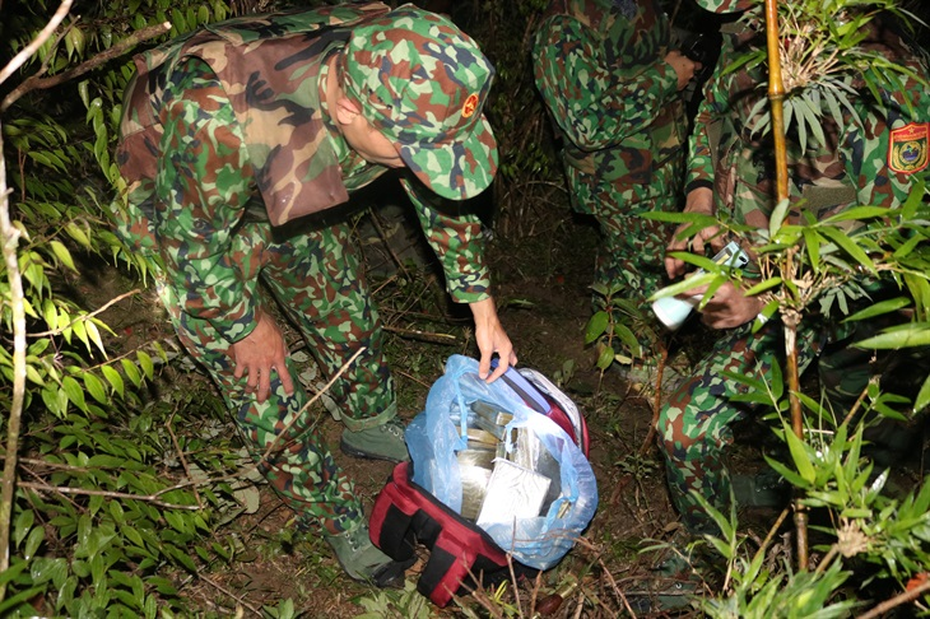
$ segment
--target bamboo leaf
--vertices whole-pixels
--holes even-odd
[[[819,273],[821,268],[820,255],[820,245],[821,237],[812,228],[803,228],[803,234],[805,241],[805,247],[810,261],[810,265],[814,273]]]
[[[915,400],[914,409],[914,413],[919,413],[925,409],[930,403],[930,375],[925,380]]]
[[[71,255],[67,248],[59,241],[55,240],[51,240],[49,244],[52,251],[58,260],[71,270],[77,272],[76,268]]]
[[[855,343],[856,348],[873,349],[897,349],[930,345],[930,326],[926,323],[913,323],[900,330],[888,331]]]
[[[876,303],[847,317],[844,322],[863,320],[890,313],[912,305],[910,299],[906,297],[898,297]]]
[[[875,218],[882,218],[888,216],[893,210],[885,207],[871,206],[856,206],[847,208],[837,214],[821,220],[821,224],[829,224],[846,221],[858,221]]]
[[[117,393],[121,397],[125,397],[125,387],[123,379],[119,372],[109,365],[104,365],[101,369],[104,376],[110,384],[116,394]]]
[[[770,238],[775,238],[778,231],[781,228],[789,208],[789,200],[785,199],[777,204],[770,218],[769,227],[769,232]]]
[[[875,265],[860,247],[843,232],[835,228],[828,226],[818,226],[818,230],[841,248],[862,266],[874,274],[877,273]]]
[[[91,372],[86,372],[83,376],[83,380],[87,391],[99,404],[107,404],[107,396],[106,389],[103,383],[96,375]]]
[[[813,483],[816,477],[815,469],[804,445],[800,438],[796,436],[790,426],[786,423],[784,429],[786,439],[792,459],[801,478],[809,484]]]
[[[87,412],[87,407],[85,399],[85,395],[83,389],[76,379],[70,376],[65,376],[62,381],[62,388],[67,396],[68,400],[74,404],[80,409]]]
[[[151,380],[154,375],[154,365],[151,356],[144,351],[140,350],[137,353],[137,360],[146,377]]]
[[[745,293],[746,296],[754,296],[778,286],[782,283],[782,279],[776,276],[767,279],[747,289]]]
[[[127,359],[122,359],[121,364],[123,371],[135,387],[139,387],[142,381],[142,377],[137,366]]]

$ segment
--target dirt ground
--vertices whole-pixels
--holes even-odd
[[[515,244],[497,236],[491,245],[490,258],[501,319],[517,349],[521,365],[536,368],[551,377],[571,374],[562,386],[584,411],[591,435],[591,460],[598,482],[600,506],[584,538],[564,560],[537,580],[520,583],[520,610],[506,617],[616,617],[624,607],[621,595],[639,591],[656,559],[655,553],[640,553],[649,540],[672,541],[679,532],[676,515],[669,502],[661,461],[648,436],[656,400],[650,385],[632,385],[618,370],[596,371],[596,351],[584,345],[584,329],[591,312],[590,290],[597,239],[592,223],[572,217],[567,209],[542,216],[534,232]],[[211,570],[209,577],[187,583],[182,590],[193,606],[215,616],[227,616],[230,608],[240,607],[245,616],[255,616],[289,598],[295,602],[295,617],[350,619],[366,612],[361,600],[374,600],[380,593],[345,577],[326,544],[319,537],[292,534],[291,515],[271,492],[259,485],[261,499],[257,511],[229,522],[226,532],[239,541],[240,548],[232,568]],[[467,317],[442,304],[441,285],[422,276],[383,268],[383,262],[396,257],[418,262],[423,253],[413,245],[418,233],[397,220],[385,216],[374,233],[361,231],[367,263],[376,274],[370,278],[387,329],[389,358],[395,375],[401,417],[407,422],[423,409],[430,384],[441,375],[443,360],[453,353],[476,355]],[[338,451],[340,425],[321,413],[321,429],[337,459],[351,478],[369,509],[392,469],[391,463],[353,459]],[[458,600],[442,611],[427,605],[420,615],[383,597],[371,617],[466,616],[465,608],[489,616],[473,596]],[[765,434],[750,426],[739,430],[735,462],[748,471],[760,467]],[[543,598],[577,580],[588,601],[582,609],[574,594],[547,614],[534,614]],[[763,537],[779,512],[759,509],[741,515],[741,524]],[[419,321],[414,296],[438,298],[440,320]],[[158,328],[144,320],[118,325],[127,338],[151,337]],[[685,356],[701,349],[701,329],[693,327],[690,335],[672,345]],[[398,231],[407,241],[386,250],[382,240]],[[416,581],[422,561],[407,571],[408,585]],[[501,597],[504,603],[515,604],[510,588]],[[419,289],[409,282],[428,282]]]
[[[569,361],[575,367],[565,388],[585,413],[591,436],[591,460],[599,485],[600,506],[583,542],[556,567],[542,575],[537,596],[540,600],[576,575],[594,592],[613,579],[612,589],[633,590],[651,560],[637,554],[644,539],[670,540],[676,529],[676,518],[665,492],[664,475],[653,449],[643,449],[652,416],[653,395],[628,383],[617,370],[602,374],[595,369],[596,351],[584,345],[584,328],[591,311],[590,290],[597,239],[591,223],[573,219],[566,210],[563,217],[550,217],[550,229],[542,229],[516,247],[494,240],[491,257],[500,316],[518,352],[521,364],[555,377]],[[292,544],[280,543],[280,532],[288,527],[291,515],[267,489],[263,489],[260,510],[231,524],[249,550],[235,572],[214,574],[210,585],[192,585],[187,593],[196,604],[228,606],[235,596],[247,612],[292,597],[304,617],[349,618],[364,612],[358,600],[378,593],[343,576],[328,548],[320,539],[298,539]],[[402,326],[409,317],[383,308],[402,416],[407,422],[423,409],[430,384],[442,374],[441,360],[453,353],[476,354],[466,331],[455,325],[448,331],[459,334],[454,346],[442,346],[404,336]],[[340,425],[328,419],[321,425],[331,447],[369,508],[393,468],[390,463],[352,459],[338,452]],[[446,611],[431,610],[438,616],[454,616],[462,611],[454,602]],[[575,605],[567,604],[551,616],[575,616]],[[419,563],[408,571],[408,582],[416,581]],[[589,608],[582,617],[610,616]],[[479,607],[472,597],[458,602],[467,607]],[[533,582],[522,584],[527,596],[533,596]],[[618,609],[617,599],[604,605]],[[369,265],[378,260],[368,251]],[[371,278],[376,290],[379,279]],[[399,609],[393,616],[405,616]],[[524,597],[524,610],[530,606]]]

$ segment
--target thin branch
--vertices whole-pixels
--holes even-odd
[[[39,492],[56,492],[61,494],[65,494],[93,496],[101,496],[113,498],[137,500],[147,502],[162,507],[173,509],[192,511],[197,511],[202,508],[197,505],[181,505],[162,501],[157,497],[165,491],[149,495],[138,495],[130,493],[88,489],[58,486],[54,486],[44,483],[39,483],[20,481],[18,485],[23,488],[27,488],[35,490]]]
[[[881,603],[868,612],[857,617],[857,619],[874,619],[882,616],[894,608],[903,604],[916,600],[923,594],[930,591],[930,579],[919,586],[904,592],[886,601]]]
[[[255,614],[261,617],[266,616],[260,610],[244,600],[244,597],[239,597],[224,587],[220,585],[202,573],[197,576],[205,582],[231,598],[238,604],[243,605]]]
[[[459,341],[456,336],[449,334],[421,331],[417,329],[405,329],[397,327],[392,327],[386,325],[382,327],[384,331],[394,333],[402,337],[424,341],[439,344],[455,344]]]
[[[367,348],[362,346],[350,359],[346,361],[336,374],[328,381],[321,390],[317,393],[296,413],[294,417],[283,429],[268,446],[259,461],[255,463],[254,468],[258,468],[262,463],[267,462],[268,458],[273,452],[277,444],[281,437],[286,435],[307,409],[331,388],[331,387],[354,362]],[[280,448],[285,449],[289,443],[287,443]]]
[[[113,46],[71,69],[51,77],[45,78],[34,76],[29,77],[7,95],[0,106],[0,112],[5,111],[17,100],[29,91],[50,88],[80,76],[104,64],[112,59],[120,56],[133,47],[141,42],[161,35],[169,31],[172,26],[168,21],[162,23],[144,28],[133,33]],[[72,0],[66,0],[69,5]],[[4,80],[0,79],[0,84]]]
[[[5,159],[3,155],[2,128],[0,126],[0,242],[7,270],[10,289],[11,319],[14,335],[13,366],[13,394],[7,427],[6,456],[0,493],[0,573],[6,572],[10,564],[10,539],[13,503],[16,481],[17,458],[26,380],[26,332],[25,305],[21,274],[19,270],[17,249],[21,231],[12,225],[9,212],[9,191],[6,184]],[[64,0],[52,19],[33,41],[10,61],[0,72],[0,85],[16,71],[50,36],[68,13],[72,0]],[[5,599],[6,585],[6,580],[0,586],[0,603]]]
[[[30,44],[20,51],[0,72],[0,85],[4,82],[28,60],[44,44],[47,39],[51,37],[57,27],[64,19],[69,11],[73,0],[64,0],[48,23]],[[0,111],[5,110],[5,107],[0,107]]]
[[[172,423],[177,411],[177,405],[165,425],[171,439],[173,445],[178,454],[180,460],[188,479],[193,480],[188,463],[178,441],[175,433],[172,427]],[[201,498],[196,485],[194,485],[192,490],[198,506],[203,509],[203,502]]]

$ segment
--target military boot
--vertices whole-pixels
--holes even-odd
[[[379,587],[400,587],[404,581],[404,571],[412,562],[406,564],[395,561],[378,549],[370,540],[368,524],[362,523],[351,530],[338,535],[325,537],[326,541],[333,549],[340,564],[348,575],[353,579],[361,582],[372,583]]]
[[[340,447],[342,451],[350,456],[399,462],[410,460],[404,437],[404,426],[396,419],[392,419],[382,425],[355,432],[343,431]]]

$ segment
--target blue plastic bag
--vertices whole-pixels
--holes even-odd
[[[543,570],[552,567],[573,547],[577,538],[593,518],[598,502],[596,482],[593,471],[582,451],[556,423],[532,409],[501,379],[489,384],[478,377],[478,361],[464,356],[454,354],[447,362],[444,375],[431,386],[425,409],[408,426],[405,436],[414,468],[413,480],[454,511],[461,514],[463,494],[462,474],[456,454],[467,447],[468,412],[472,403],[480,399],[514,415],[506,427],[508,436],[511,429],[524,428],[531,430],[542,446],[558,463],[561,489],[543,515],[527,518],[515,518],[510,521],[483,527],[499,546],[524,565]]]

